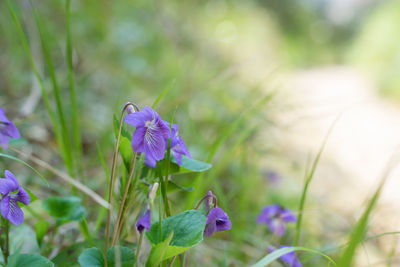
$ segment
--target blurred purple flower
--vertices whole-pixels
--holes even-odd
[[[149,208],[144,214],[142,212],[140,215],[136,224],[136,228],[139,233],[141,234],[145,228],[148,232],[150,230],[151,224],[151,216]]]
[[[272,186],[277,186],[279,182],[282,178],[280,174],[276,172],[271,170],[267,170],[266,172],[265,170],[265,174],[268,180]]]
[[[298,259],[294,251],[292,251],[281,256],[280,258],[285,264],[286,262],[285,266],[292,267],[302,267],[302,265],[300,261]],[[275,247],[271,246],[269,246],[267,250],[270,253],[274,252],[276,249]],[[289,246],[280,246],[280,248],[291,247]]]
[[[278,236],[284,235],[286,231],[286,223],[291,223],[296,222],[297,219],[293,212],[280,206],[280,205],[275,204],[273,205],[265,206],[261,212],[261,213],[257,219],[256,222],[260,224],[262,223],[266,223],[271,232]]]
[[[18,225],[22,223],[24,219],[24,215],[22,211],[17,202],[20,202],[26,205],[30,204],[30,197],[28,193],[22,188],[15,177],[10,171],[6,170],[5,175],[6,178],[0,178],[0,193],[3,195],[1,201],[1,215],[15,225]]]
[[[0,108],[0,145],[1,145],[3,149],[7,149],[9,141],[9,138],[20,138],[20,134],[18,130],[12,122],[5,116],[5,112],[3,108]]]
[[[227,214],[220,208],[212,208],[208,214],[206,223],[206,227],[204,231],[204,233],[207,237],[211,236],[214,232],[222,231],[231,229],[231,223]]]
[[[143,152],[145,155],[145,162],[148,166],[152,167],[156,167],[156,161],[161,161],[164,157],[166,148],[165,139],[168,139],[170,136],[170,132],[166,122],[161,119],[157,112],[149,107],[143,107],[143,110],[133,113],[127,115],[124,119],[125,122],[132,125],[136,127],[136,129],[132,137],[132,147],[134,152]]]
[[[172,124],[171,131],[171,152],[175,159],[178,165],[182,165],[182,155],[186,155],[188,158],[192,158],[191,154],[190,153],[186,147],[182,139],[178,134],[179,130],[179,125],[175,124]],[[167,123],[168,128],[169,127],[169,123]],[[168,139],[166,141],[168,144]]]

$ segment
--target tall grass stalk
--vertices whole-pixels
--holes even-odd
[[[58,145],[60,146],[61,151],[61,155],[64,161],[64,162],[68,162],[68,158],[66,148],[63,141],[62,134],[55,115],[52,109],[47,91],[44,85],[43,79],[41,76],[33,58],[32,52],[29,45],[28,40],[23,30],[19,20],[9,0],[6,0],[7,6],[10,14],[12,18],[21,41],[24,51],[30,63],[32,69],[37,80],[38,81],[42,96],[44,102],[51,121],[52,127],[54,131]]]
[[[240,114],[230,125],[230,127],[228,127],[223,131],[218,139],[214,142],[210,148],[209,154],[205,162],[212,162],[214,157],[217,152],[227,139],[237,131],[244,121],[245,121],[250,117],[260,108],[265,104],[271,100],[274,95],[275,94],[271,93],[266,95],[259,101]],[[193,185],[195,191],[190,194],[186,202],[186,209],[193,207],[196,202],[204,192],[205,187],[207,184],[203,182],[204,172],[201,172],[196,178]]]
[[[82,149],[80,133],[78,115],[78,108],[76,95],[75,82],[73,63],[71,32],[71,11],[70,13],[71,0],[66,0],[66,51],[68,70],[68,76],[70,96],[71,105],[72,113],[72,128],[74,144],[74,153],[75,161],[77,168],[82,175],[80,166],[82,155]]]
[[[299,242],[301,230],[304,208],[307,195],[310,184],[313,178],[320,159],[320,158],[325,147],[328,139],[335,125],[339,118],[339,116],[332,124],[324,138],[323,142],[314,160],[310,171],[305,173],[305,182],[302,193],[301,198],[299,203],[299,207],[298,212],[299,212],[297,222],[296,221],[295,234],[293,244],[295,246],[297,246]]]
[[[353,266],[353,263],[355,256],[357,248],[363,241],[368,228],[368,224],[369,218],[378,200],[384,185],[386,181],[391,169],[391,165],[388,165],[383,174],[380,183],[373,196],[369,202],[364,212],[353,229],[350,235],[348,244],[339,261],[339,266],[344,267],[349,267]]]
[[[52,59],[50,50],[48,44],[49,40],[47,30],[43,25],[38,14],[31,1],[30,3],[39,34],[40,35],[41,45],[44,57],[51,79],[53,91],[54,96],[56,105],[56,110],[58,118],[60,125],[63,144],[62,145],[65,151],[65,164],[69,174],[73,177],[72,147],[71,149],[70,141],[69,132],[66,125],[66,122],[63,110],[63,107],[60,95],[58,82],[56,77],[55,70]]]

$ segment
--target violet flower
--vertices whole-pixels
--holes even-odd
[[[294,251],[292,251],[281,256],[280,258],[285,264],[285,266],[290,267],[302,267],[302,265],[298,258],[297,257]],[[271,253],[275,251],[276,249],[275,247],[271,246],[268,247],[268,252]],[[291,247],[289,246],[280,246],[280,248]]]
[[[2,194],[1,205],[1,215],[15,225],[18,225],[22,223],[24,219],[24,215],[21,209],[18,204],[19,201],[27,206],[30,202],[30,197],[28,193],[22,188],[15,177],[10,171],[6,170],[5,173],[5,179],[3,178],[0,179],[0,193]]]
[[[262,223],[266,223],[271,232],[278,236],[284,235],[286,231],[286,223],[294,223],[297,219],[293,212],[280,206],[280,205],[275,204],[273,205],[265,206],[261,212],[261,213],[257,219],[256,222],[260,224]]]
[[[142,234],[142,233],[145,228],[148,232],[150,230],[151,224],[151,216],[149,208],[145,213],[141,213],[136,224],[136,228],[139,233]]]
[[[156,161],[159,161],[163,159],[165,154],[166,148],[165,139],[168,139],[170,136],[170,132],[168,127],[165,121],[163,121],[156,111],[155,111],[149,107],[144,107],[143,110],[133,113],[127,115],[124,119],[125,122],[132,125],[136,127],[136,129],[132,137],[132,147],[134,152],[141,152],[145,154],[145,162],[148,166],[152,167],[156,167]]]
[[[4,150],[7,149],[10,137],[11,138],[20,138],[20,134],[18,130],[14,124],[5,116],[5,112],[3,108],[0,108],[0,144]]]
[[[186,147],[182,139],[178,134],[179,130],[179,126],[176,124],[172,124],[171,131],[171,152],[175,159],[178,165],[182,165],[182,155],[186,155],[188,158],[192,158],[191,154],[190,153]],[[169,124],[168,122],[168,126],[169,128]]]
[[[204,231],[204,233],[207,237],[211,236],[214,232],[222,231],[231,229],[231,223],[227,214],[220,208],[212,208],[208,214],[206,223],[206,227]]]

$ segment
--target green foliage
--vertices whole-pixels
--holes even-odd
[[[203,240],[203,234],[206,224],[206,216],[202,212],[195,210],[190,210],[162,220],[161,233],[161,240],[159,234],[159,222],[153,223],[149,232],[146,232],[146,236],[152,245],[155,246],[169,238],[171,233],[175,233],[174,234],[164,254],[163,259],[167,259],[183,252],[193,246],[199,243]]]
[[[86,215],[85,208],[81,204],[81,199],[77,197],[50,197],[43,201],[43,208],[53,217],[59,221],[63,222],[74,221],[82,221]]]
[[[47,232],[50,226],[50,223],[47,221],[43,220],[39,220],[35,225],[36,238],[39,245],[39,247],[42,243],[43,239]]]
[[[173,237],[173,232],[171,232],[167,238],[163,241],[153,246],[146,264],[146,267],[158,266],[163,260],[164,258],[164,256],[167,250],[170,246],[169,245]]]
[[[107,250],[107,266],[112,267],[118,266],[125,267],[131,267],[135,265],[136,259],[134,254],[130,248],[119,246],[114,246]],[[100,249],[95,247],[84,250],[79,257],[78,261],[81,267],[105,267],[104,260],[104,256]],[[119,265],[116,264],[116,258],[120,257]],[[121,253],[118,255],[117,253]]]
[[[32,254],[14,254],[9,257],[7,267],[54,267],[54,265],[51,261],[44,257],[40,255]]]

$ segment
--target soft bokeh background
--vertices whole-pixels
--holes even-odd
[[[363,206],[375,188],[391,156],[396,153],[400,138],[400,36],[397,31],[400,20],[400,2],[395,0],[315,0],[227,1],[223,0],[195,1],[98,0],[72,1],[72,37],[80,122],[84,152],[83,162],[85,184],[104,196],[106,179],[98,158],[96,143],[100,146],[110,165],[114,139],[111,116],[119,113],[124,102],[133,101],[141,106],[150,105],[165,88],[171,87],[156,109],[168,121],[176,109],[175,120],[180,124],[181,134],[194,157],[205,162],[221,135],[230,135],[219,147],[212,161],[214,168],[200,179],[193,175],[174,177],[175,183],[186,186],[195,186],[194,192],[181,192],[173,195],[172,202],[174,212],[190,207],[209,189],[213,190],[232,219],[233,230],[216,235],[190,253],[191,259],[203,266],[220,266],[225,262],[231,266],[241,266],[254,262],[266,254],[266,248],[272,238],[265,227],[254,223],[263,205],[278,203],[296,211],[302,188],[304,172],[308,163],[314,158],[330,125],[339,117],[330,136],[307,199],[301,245],[322,250],[344,244],[350,228],[361,214]],[[60,169],[64,169],[39,89],[5,3],[0,2],[0,105],[17,124],[27,142],[23,147],[24,151],[31,152]],[[69,100],[65,53],[65,1],[32,1],[48,31],[51,50],[66,106]],[[371,221],[369,235],[398,230],[400,215],[399,177],[395,172],[390,177],[378,208]],[[359,250],[357,266],[396,266],[397,237],[389,236],[366,242],[364,248]],[[15,3],[40,71],[45,76],[45,84],[50,88],[50,79],[44,63],[37,30],[28,1],[20,0]],[[39,196],[66,195],[65,184],[50,175],[51,188],[43,188],[29,170],[21,169],[29,185],[37,190]],[[320,266],[322,259],[300,254],[304,266]],[[15,170],[20,166],[1,159],[1,167]],[[281,244],[290,244],[293,232],[291,227],[288,235],[281,240]],[[229,134],[230,125],[241,116],[237,127]],[[88,215],[95,218],[97,210]],[[265,96],[267,101],[257,104]]]

